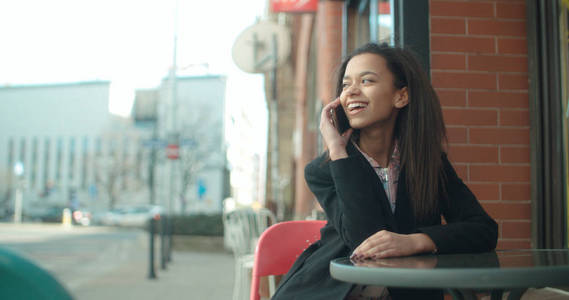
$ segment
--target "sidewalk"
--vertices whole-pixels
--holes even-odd
[[[218,239],[203,238],[197,241],[193,239],[189,242],[175,242],[172,260],[167,266],[166,270],[160,269],[159,252],[156,253],[156,279],[148,279],[148,242],[144,239],[138,239],[139,251],[133,251],[131,257],[123,264],[112,271],[97,277],[97,279],[86,283],[70,291],[77,300],[124,299],[138,299],[142,300],[159,299],[231,299],[233,287],[234,265],[234,259],[232,254],[224,250]]]

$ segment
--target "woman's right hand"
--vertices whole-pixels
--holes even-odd
[[[321,113],[320,124],[320,130],[325,144],[329,151],[330,156],[331,160],[335,160],[348,157],[346,150],[346,146],[353,131],[352,127],[342,134],[339,133],[338,129],[334,126],[333,114],[336,108],[341,105],[340,103],[340,99],[336,98],[335,100],[326,105],[323,109]]]

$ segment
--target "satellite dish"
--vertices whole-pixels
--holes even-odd
[[[271,70],[286,61],[290,53],[291,42],[290,35],[288,28],[272,22],[262,21],[247,28],[239,35],[234,43],[232,50],[232,57],[234,62],[241,70],[251,73],[263,73]]]

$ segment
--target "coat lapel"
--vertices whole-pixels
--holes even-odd
[[[391,212],[391,207],[382,183],[370,164],[356,147],[350,142],[349,142],[346,148],[348,156],[352,156],[357,157],[362,165],[362,171],[366,173],[366,177],[369,184],[375,186],[374,191],[375,191],[373,197],[379,201],[380,201],[382,210],[385,212],[377,215],[382,215],[387,218],[386,223],[389,227],[391,231],[395,232],[399,232],[399,227],[396,221],[396,219],[392,211]],[[401,192],[398,187],[397,198]],[[396,205],[396,213],[397,211],[397,203]]]

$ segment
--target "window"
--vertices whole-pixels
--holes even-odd
[[[567,247],[567,210],[566,157],[561,149],[566,148],[566,119],[564,115],[564,106],[567,100],[567,25],[567,8],[564,1],[537,0],[525,2],[528,19],[528,51],[530,83],[530,112],[532,120],[532,129],[530,134],[531,146],[532,180],[532,246],[538,248],[562,248]]]
[[[70,181],[73,179],[75,166],[75,138],[73,137],[70,138],[69,147],[69,162],[68,177]]]
[[[386,43],[390,45],[395,45],[395,32],[393,8],[392,0],[380,0],[376,2],[378,5],[377,12],[378,10],[377,21],[377,42],[382,43]]]
[[[122,158],[120,162],[121,165],[122,163],[121,172],[121,189],[126,191],[127,187],[127,174],[129,159],[129,141],[128,137],[123,137],[122,146]]]
[[[25,171],[28,166],[27,167],[26,154],[26,138],[24,137],[23,136],[20,140],[20,147],[19,152],[20,150],[19,157],[19,162],[21,162],[24,167],[24,169]]]
[[[345,56],[352,51],[368,42],[385,43],[404,47],[414,51],[426,72],[430,73],[429,11],[429,0],[404,1],[384,0],[347,0],[344,5],[343,22],[343,40],[342,55]]]
[[[38,141],[37,137],[34,137],[32,141],[32,147],[31,151],[32,151],[31,155],[32,155],[31,159],[30,172],[30,185],[33,189],[36,185],[38,158]]]
[[[565,181],[565,193],[566,209],[569,208],[569,195],[567,192],[567,188],[569,185],[569,132],[569,57],[569,1],[560,0],[559,26],[560,30],[560,44],[561,74],[561,106],[563,115],[561,119],[562,126],[563,146]],[[567,220],[566,221],[567,227],[569,224],[569,210],[566,213]],[[569,241],[569,227],[567,231],[568,235],[567,238]]]
[[[63,157],[63,140],[60,136],[57,140],[56,155],[56,173],[55,180],[56,178],[56,183],[59,184],[61,180],[62,165]]]
[[[12,182],[13,168],[15,163],[14,158],[14,151],[15,153],[14,146],[14,139],[10,137],[8,144],[8,167],[9,173],[7,177],[8,184],[9,190],[13,189],[12,188]]]
[[[88,137],[84,135],[82,143],[82,154],[81,175],[81,189],[86,189],[87,187],[87,180],[88,152]]]
[[[44,172],[43,179],[43,186],[44,188],[48,186],[49,176],[49,172],[50,152],[50,138],[46,137],[44,141],[44,147],[43,174]]]

